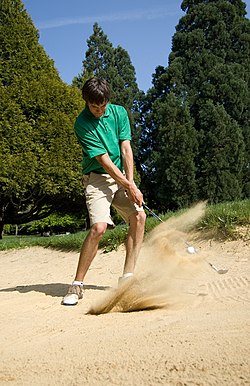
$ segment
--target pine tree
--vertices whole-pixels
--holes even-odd
[[[142,172],[143,178],[142,185],[146,193],[145,198],[152,206],[156,206],[160,211],[173,210],[187,206],[197,198],[197,189],[195,177],[195,156],[197,149],[197,141],[192,119],[190,115],[188,104],[181,99],[176,97],[175,93],[171,92],[161,98],[156,99],[152,106],[152,111],[148,118],[147,123],[152,129],[149,137],[147,134],[145,139],[141,138],[141,148],[145,149],[141,154],[144,174]]]
[[[208,199],[212,202],[239,199],[247,196],[249,187],[249,123],[248,108],[250,99],[248,86],[249,78],[249,20],[245,18],[245,4],[240,0],[184,0],[181,6],[186,15],[180,19],[173,37],[172,51],[169,57],[169,65],[165,68],[159,67],[154,77],[154,86],[148,95],[148,106],[155,110],[155,100],[158,99],[157,105],[166,103],[166,95],[173,92],[177,99],[181,98],[183,106],[187,102],[194,127],[194,139],[198,144],[198,148],[194,152],[198,197],[202,199]],[[149,134],[144,139],[157,137],[158,129],[153,123],[152,129],[146,129]],[[153,140],[151,147],[156,146]],[[156,131],[152,137],[151,131]]]
[[[216,202],[225,201],[230,201],[241,197],[241,171],[243,162],[244,146],[242,135],[242,131],[236,121],[231,118],[225,111],[224,107],[219,104],[216,105],[209,99],[199,112],[199,121],[204,138],[202,140],[203,145],[200,151],[203,151],[199,155],[200,160],[199,171],[197,178],[198,183],[202,196],[206,197],[211,201]]]

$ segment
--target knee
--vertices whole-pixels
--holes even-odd
[[[92,237],[99,239],[101,238],[106,231],[107,227],[107,224],[105,223],[95,223],[91,228],[90,232]]]
[[[146,221],[146,213],[143,211],[139,212],[138,213],[138,220],[141,225],[144,226]]]
[[[139,211],[141,212],[137,212],[134,216],[131,216],[133,217],[129,220],[135,223],[137,227],[142,227],[143,229],[145,224],[146,218],[146,213],[143,211]]]

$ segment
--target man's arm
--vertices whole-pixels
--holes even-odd
[[[121,150],[123,165],[126,177],[129,181],[133,183],[134,181],[134,165],[133,154],[130,142],[129,140],[125,140],[121,141]]]
[[[119,184],[124,187],[127,192],[129,199],[134,202],[140,206],[142,206],[143,200],[143,196],[139,189],[136,186],[133,181],[133,168],[131,171],[131,167],[133,164],[133,155],[132,158],[132,165],[130,156],[132,155],[132,150],[129,150],[126,145],[126,150],[122,149],[122,154],[124,162],[125,175],[121,172],[111,160],[107,153],[95,157],[97,160],[108,174]],[[130,152],[131,151],[131,155]]]

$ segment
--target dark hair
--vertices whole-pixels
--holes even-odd
[[[94,103],[98,105],[109,101],[110,99],[110,89],[107,81],[103,79],[93,77],[88,80],[87,80],[83,86],[82,91],[82,96],[86,103]]]

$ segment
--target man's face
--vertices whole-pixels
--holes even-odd
[[[108,102],[104,102],[104,103],[99,105],[92,103],[88,103],[88,106],[91,113],[97,118],[101,118],[105,112]]]

